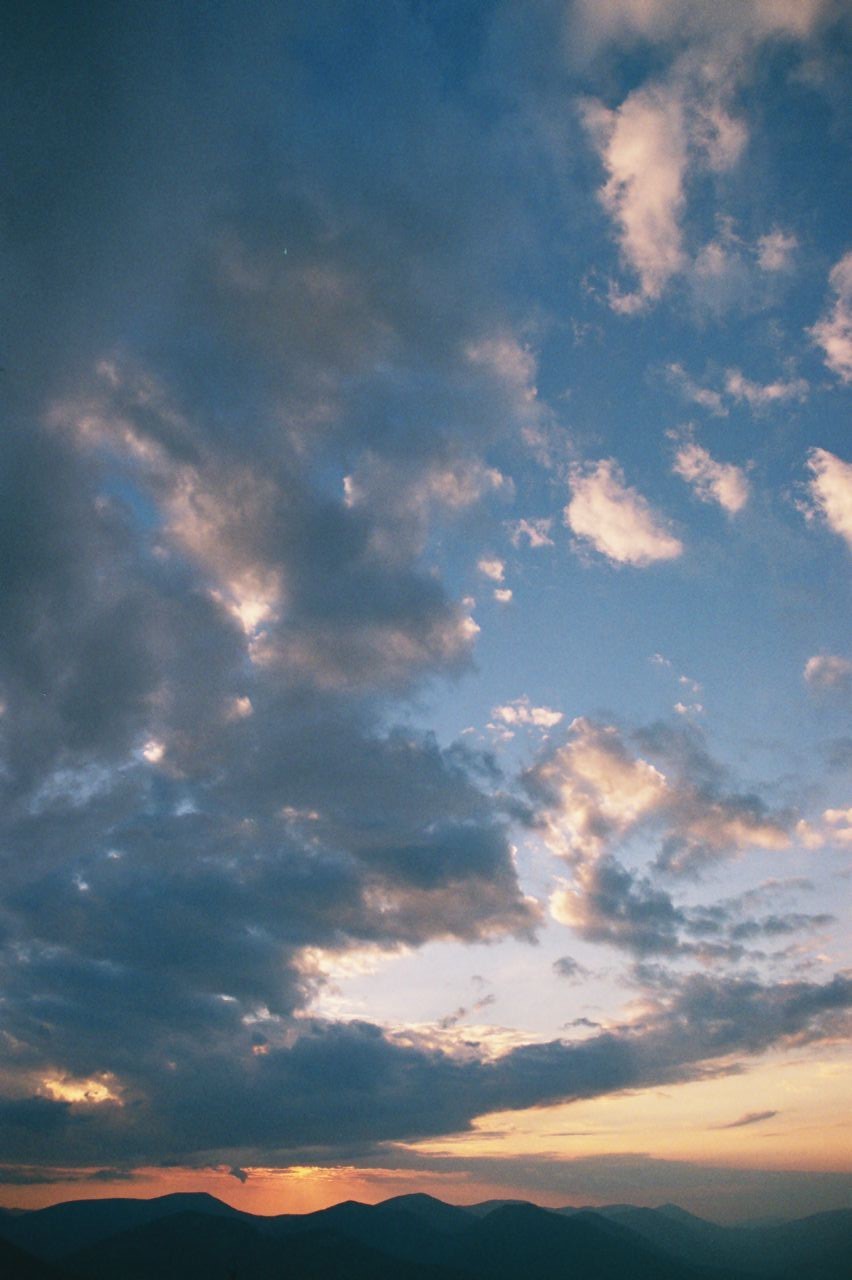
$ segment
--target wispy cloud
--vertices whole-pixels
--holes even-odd
[[[735,1129],[750,1126],[771,1119],[780,1114],[777,1110],[766,1110],[764,1111],[750,1112],[745,1114],[736,1120],[726,1124],[714,1126],[715,1129],[720,1130]]]

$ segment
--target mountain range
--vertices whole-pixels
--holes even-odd
[[[209,1195],[191,1192],[145,1200],[129,1198],[72,1201],[28,1212],[0,1211],[0,1275],[10,1280],[374,1280],[637,1280],[848,1280],[852,1258],[852,1210],[838,1210],[791,1221],[725,1226],[701,1219],[671,1204],[652,1209],[621,1205],[592,1209],[547,1209],[521,1201],[494,1201],[460,1207],[423,1194],[399,1196],[372,1206],[350,1200],[313,1213],[258,1216],[239,1211]]]

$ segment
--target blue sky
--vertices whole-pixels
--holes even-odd
[[[852,543],[852,235],[848,221],[850,8],[839,0],[636,0],[353,4],[90,5],[82,15],[44,4],[7,20],[3,129],[10,160],[3,210],[5,450],[0,695],[5,864],[0,939],[4,1011],[0,1096],[6,1203],[194,1184],[269,1212],[421,1186],[456,1199],[517,1193],[550,1203],[671,1200],[719,1217],[825,1208],[847,1203],[851,698],[849,559]]]

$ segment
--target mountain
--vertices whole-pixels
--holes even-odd
[[[0,1219],[0,1236],[39,1258],[53,1262],[74,1251],[131,1227],[144,1224],[172,1214],[193,1211],[208,1216],[244,1217],[239,1211],[205,1193],[176,1193],[150,1199],[121,1198],[69,1201],[14,1217]]]
[[[0,1214],[0,1275],[5,1280],[299,1280],[529,1280],[773,1280],[848,1280],[852,1245],[852,1211],[839,1211],[788,1222],[727,1227],[706,1221],[668,1204],[653,1210],[618,1204],[600,1209],[546,1209],[521,1201],[491,1201],[463,1208],[426,1195],[398,1196],[375,1206],[349,1200],[311,1214],[267,1217],[242,1213],[206,1194],[177,1194],[149,1200],[120,1199],[70,1202],[23,1214]]]
[[[436,1268],[391,1256],[331,1230],[313,1229],[278,1240],[250,1222],[189,1212],[174,1215],[128,1230],[68,1257],[67,1267],[84,1280],[278,1280],[285,1276],[306,1280],[422,1280],[470,1280],[449,1269]]]
[[[453,1240],[443,1256],[447,1262],[469,1272],[490,1277],[522,1277],[526,1280],[550,1280],[559,1274],[590,1280],[622,1280],[628,1276],[633,1280],[690,1280],[700,1274],[697,1270],[669,1258],[628,1231],[593,1213],[584,1211],[567,1218],[545,1209],[524,1203],[502,1206],[480,1220],[462,1236]]]
[[[674,1258],[691,1264],[723,1269],[735,1268],[757,1276],[793,1278],[805,1274],[812,1280],[848,1280],[852,1255],[852,1210],[838,1210],[788,1222],[723,1226],[701,1219],[670,1204],[654,1210],[627,1206],[614,1206],[601,1211],[609,1219],[634,1232],[646,1241]]]
[[[470,1224],[469,1211],[465,1208],[449,1204],[427,1194],[415,1193],[391,1198],[374,1207],[381,1215],[389,1211],[404,1211],[415,1216],[434,1229],[443,1233],[452,1234],[466,1229]]]

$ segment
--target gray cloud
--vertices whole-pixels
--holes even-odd
[[[745,1127],[771,1119],[780,1113],[776,1110],[764,1110],[766,1111],[750,1112],[745,1114],[736,1120],[724,1125],[715,1126],[715,1128],[724,1130]]]
[[[525,357],[501,302],[499,242],[522,222],[518,186],[496,176],[527,165],[527,145],[509,147],[445,94],[439,33],[402,3],[348,22],[341,7],[222,6],[202,24],[183,5],[139,18],[105,3],[78,20],[38,6],[11,30],[4,95],[14,199],[9,207],[3,364],[10,419],[0,471],[0,670],[4,895],[0,908],[0,961],[8,1018],[3,1078],[15,1081],[1,1117],[17,1148],[50,1152],[142,1151],[266,1141],[248,1098],[259,1090],[267,1120],[276,1090],[348,1052],[381,1066],[383,1037],[319,1024],[299,1039],[300,1015],[323,980],[315,953],[533,935],[541,910],[521,893],[489,760],[394,725],[402,700],[469,665],[476,626],[436,573],[428,540],[436,511],[459,538],[512,489],[489,454],[529,416]],[[43,1083],[92,1078],[121,1093],[123,1104],[63,1101]],[[186,1085],[203,1062],[222,1118],[209,1135]],[[397,1069],[401,1079],[431,1066],[415,1054]],[[189,68],[178,51],[188,37],[197,52]],[[386,110],[404,82],[406,111]],[[426,1122],[410,1094],[413,1130]],[[226,1123],[234,1089],[245,1099]]]
[[[449,1055],[387,1033],[367,1023],[301,1022],[296,1039],[271,1028],[266,1052],[254,1055],[248,1028],[234,1025],[186,1033],[181,1044],[173,1027],[162,1031],[147,1053],[121,1063],[126,1105],[103,1102],[70,1105],[41,1099],[16,1109],[24,1123],[6,1127],[6,1158],[32,1164],[52,1153],[70,1164],[92,1162],[96,1150],[123,1164],[150,1160],[155,1152],[172,1160],[228,1162],[224,1153],[234,1153],[240,1166],[268,1159],[286,1161],[286,1150],[323,1146],[340,1158],[351,1145],[396,1141],[462,1130],[479,1114],[600,1096],[610,1092],[703,1078],[709,1073],[734,1071],[750,1056],[785,1044],[814,1042],[838,1034],[848,1019],[852,987],[848,976],[838,975],[825,985],[803,982],[775,984],[694,975],[670,982],[635,1025],[593,1034],[581,1041],[523,1045],[494,1060]]]

